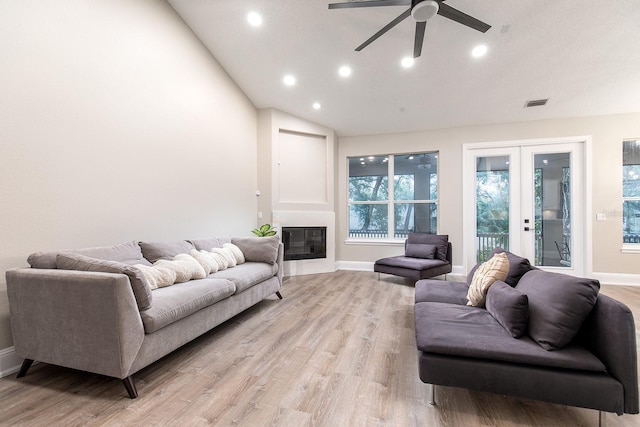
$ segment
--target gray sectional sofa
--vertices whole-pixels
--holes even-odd
[[[526,259],[507,252],[509,270],[505,280],[497,280],[487,290],[485,307],[467,305],[467,295],[474,270],[470,273],[467,283],[432,280],[417,281],[415,289],[415,328],[419,359],[419,377],[427,384],[465,388],[599,410],[601,423],[606,412],[637,414],[639,410],[636,341],[636,332],[632,313],[624,304],[599,293],[598,281],[543,271],[532,267]]]
[[[34,253],[27,259],[32,268],[11,269],[6,274],[12,332],[16,354],[25,360],[17,377],[24,376],[34,360],[122,379],[130,398],[138,395],[132,375],[183,345],[271,295],[281,297],[283,247],[277,237],[217,238],[168,242],[131,242],[119,245],[58,252]],[[222,247],[226,243],[231,243],[242,251],[245,262],[200,278],[152,290],[136,265],[149,266],[159,260],[170,260],[180,254]]]

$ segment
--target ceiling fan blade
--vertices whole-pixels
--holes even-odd
[[[414,47],[414,58],[420,57],[424,38],[426,25],[426,21],[422,22],[416,22],[416,27]]]
[[[454,8],[445,4],[441,1],[439,4],[438,16],[439,15],[469,27],[481,32],[485,33],[491,26]]]
[[[333,3],[328,5],[329,9],[351,8],[364,7],[392,6],[410,5],[412,0],[372,0],[370,1],[357,1],[341,3]]]
[[[408,9],[400,15],[363,43],[354,50],[360,51],[366,47],[385,33],[409,16],[412,10]]]

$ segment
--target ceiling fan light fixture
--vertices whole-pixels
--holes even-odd
[[[420,22],[425,22],[437,14],[439,9],[439,5],[437,1],[433,0],[424,0],[417,3],[412,7],[411,11],[411,15],[415,21]]]

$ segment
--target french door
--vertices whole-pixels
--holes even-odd
[[[465,267],[467,272],[475,263],[485,261],[494,247],[498,246],[529,259],[532,264],[544,270],[555,270],[574,275],[584,275],[585,265],[585,195],[584,142],[547,141],[513,143],[508,145],[476,148],[472,143],[464,147],[464,229]]]

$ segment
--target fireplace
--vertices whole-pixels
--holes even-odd
[[[284,261],[297,260],[304,260],[311,259],[326,258],[326,231],[327,227],[282,227],[282,235],[284,246]]]

